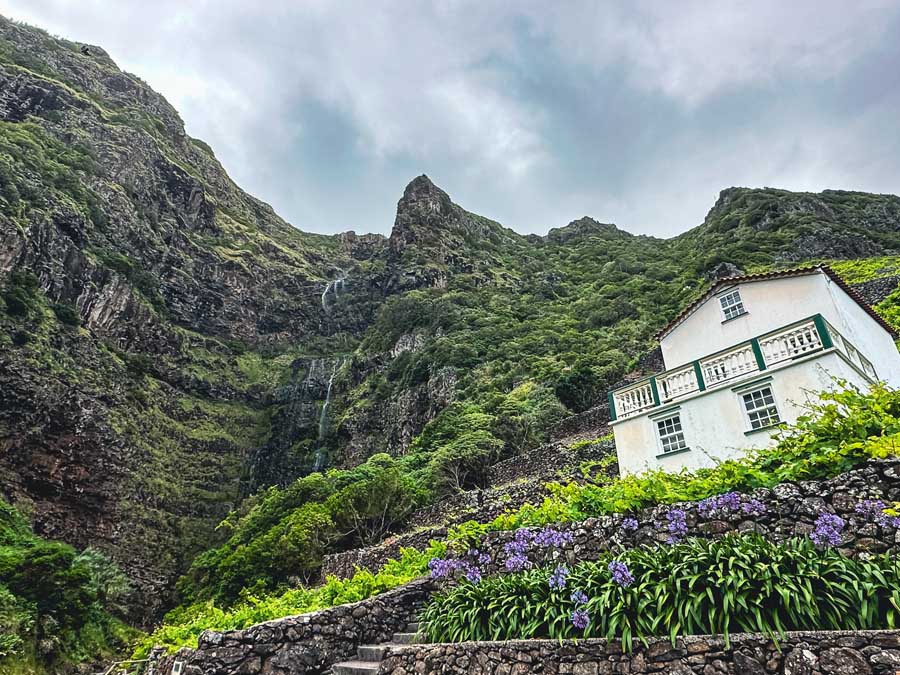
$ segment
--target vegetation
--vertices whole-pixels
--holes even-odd
[[[120,570],[100,552],[90,549],[80,553],[68,545],[43,539],[33,533],[21,513],[5,502],[0,501],[0,672],[59,672],[60,667],[86,661],[97,661],[122,648],[137,635],[119,619],[121,604],[131,588]]]
[[[676,545],[628,550],[609,554],[597,562],[581,563],[573,569],[547,568],[487,578],[475,583],[466,581],[435,597],[422,616],[429,637],[435,642],[543,638],[598,637],[623,639],[627,650],[635,639],[667,635],[673,640],[682,634],[723,634],[727,638],[733,632],[760,632],[776,639],[789,630],[837,630],[894,628],[900,625],[900,559],[887,555],[862,560],[849,558],[834,549],[820,550],[809,540],[792,540],[783,544],[770,543],[758,535],[732,535],[720,540],[692,539]]]
[[[400,561],[391,561],[375,575],[363,570],[347,582],[330,578],[325,586],[313,589],[302,588],[266,593],[265,588],[278,585],[270,575],[267,583],[244,588],[233,603],[234,590],[243,584],[241,575],[229,576],[232,569],[242,569],[247,579],[262,579],[258,560],[243,551],[256,550],[256,541],[268,543],[260,551],[279,550],[277,535],[291,538],[281,525],[286,513],[306,513],[311,504],[335,506],[340,485],[355,487],[359,478],[350,472],[331,471],[301,479],[285,490],[270,488],[243,513],[235,513],[220,526],[232,533],[228,544],[199,558],[181,589],[196,601],[169,612],[162,627],[145,641],[141,654],[156,642],[172,649],[192,644],[201,630],[239,628],[253,623],[360,599],[425,574],[429,560],[443,556],[448,546],[463,552],[478,544],[481,535],[492,529],[511,529],[562,522],[612,512],[626,512],[652,505],[697,500],[735,490],[748,490],[781,482],[834,476],[851,469],[870,458],[896,455],[900,446],[900,393],[878,386],[865,393],[850,389],[826,394],[797,424],[783,430],[778,446],[703,471],[674,473],[656,472],[623,478],[601,479],[596,484],[556,486],[556,493],[539,506],[525,506],[486,524],[471,522],[452,529],[445,544],[434,542],[424,553],[405,548]],[[572,626],[563,621],[565,602],[555,611],[552,630],[547,624],[516,618],[517,624],[500,622],[501,605],[494,603],[487,610],[463,608],[477,617],[469,628],[482,640],[500,634],[498,626],[536,636],[574,635]],[[538,582],[546,584],[549,571],[535,571],[510,581],[487,580],[484,586],[463,585],[429,609],[429,615],[450,611],[453,603],[474,603],[494,597],[504,600]],[[779,555],[797,565],[812,555],[805,544],[789,544],[785,550],[755,541],[730,542],[747,556]],[[681,553],[630,552],[651,573],[664,576],[663,562],[677,559]],[[458,632],[461,613],[430,625],[434,637],[475,636]],[[521,600],[508,605],[514,618],[527,611],[542,616],[524,591]],[[894,620],[884,604],[860,609],[871,622]],[[685,548],[696,556],[723,555],[726,549],[703,548],[706,544],[692,543]],[[708,617],[732,627],[757,618],[726,614]],[[613,629],[638,637],[650,629],[647,625],[618,623]],[[588,590],[588,581],[603,564],[578,567]],[[303,558],[295,554],[281,573],[295,573]],[[764,620],[779,621],[784,629],[798,624],[777,613]],[[547,590],[538,598],[559,600],[569,596]],[[605,635],[611,624],[604,624],[586,634]],[[797,621],[807,621],[809,606],[797,612]],[[219,577],[235,580],[232,589],[218,584]],[[594,616],[608,613],[595,603],[589,608]],[[388,469],[397,467],[385,458],[374,458]],[[598,576],[591,583],[598,587],[607,582]],[[208,589],[219,589],[219,595],[206,595]],[[684,632],[696,624],[681,622]],[[807,627],[826,627],[827,623],[810,623]],[[430,432],[439,439],[441,429],[433,428]],[[851,566],[852,574],[867,572]],[[604,597],[599,591],[590,597]]]
[[[358,571],[352,578],[345,580],[329,577],[324,585],[316,588],[297,588],[266,596],[257,596],[248,592],[242,594],[241,600],[229,609],[224,609],[211,600],[176,609],[167,614],[163,625],[141,642],[135,654],[135,658],[143,658],[153,646],[162,645],[173,651],[184,646],[196,646],[197,637],[205,630],[220,630],[241,629],[264,621],[313,611],[341,604],[359,601],[401,585],[426,574],[428,561],[445,553],[447,547],[434,541],[423,553],[413,549],[403,549],[399,560],[391,560],[375,574],[365,570]]]
[[[501,530],[579,520],[608,513],[625,513],[648,506],[698,500],[730,491],[748,491],[758,487],[771,487],[781,482],[827,478],[849,470],[870,458],[892,456],[900,453],[900,392],[876,384],[866,393],[850,388],[822,394],[819,402],[810,406],[809,412],[792,425],[781,430],[778,443],[774,448],[755,450],[740,458],[723,461],[712,468],[678,472],[650,471],[640,474],[601,480],[592,484],[551,485],[551,494],[539,505],[528,504],[485,525],[472,524],[458,530],[457,538],[477,535],[478,531]]]

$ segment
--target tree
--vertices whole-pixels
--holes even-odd
[[[404,472],[394,459],[385,453],[372,456],[359,470],[360,477],[331,497],[328,502],[334,513],[339,525],[345,529],[345,533],[365,546],[378,541],[397,524],[406,518],[420,503],[423,491],[410,474]]]
[[[437,494],[449,494],[471,488],[484,486],[488,481],[488,469],[498,458],[504,443],[484,429],[477,429],[462,434],[451,442],[440,447],[435,453],[429,464],[431,479]]]

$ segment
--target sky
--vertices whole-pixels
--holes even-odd
[[[233,179],[301,230],[317,232],[389,232],[403,187],[424,172],[460,205],[524,233],[543,233],[586,215],[636,233],[671,236],[701,223],[722,189],[733,185],[817,191],[830,188],[897,193],[900,176],[900,0],[640,1],[395,1],[79,0],[0,0],[0,13],[70,39],[102,46],[122,68],[143,78],[179,109],[189,133],[208,142]]]

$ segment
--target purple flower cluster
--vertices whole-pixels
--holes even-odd
[[[815,523],[815,529],[809,536],[815,544],[821,546],[828,545],[835,546],[839,544],[841,540],[841,534],[845,525],[845,521],[835,514],[829,513],[822,513],[817,519]]]
[[[571,598],[572,602],[576,605],[570,616],[573,625],[576,629],[583,630],[589,626],[590,622],[590,616],[588,612],[584,607],[588,601],[588,597],[582,590],[577,590],[572,593]]]
[[[639,524],[636,518],[629,516],[627,516],[622,519],[621,525],[621,529],[626,532],[635,531],[638,529]]]
[[[504,551],[507,556],[505,567],[507,571],[516,572],[531,568],[531,563],[527,557],[527,552],[531,546],[534,536],[530,530],[523,528],[517,530],[512,541],[508,542],[504,545]]]
[[[612,575],[613,580],[622,587],[628,587],[634,583],[634,577],[628,568],[626,563],[621,561],[614,560],[609,563],[608,568],[609,571]]]
[[[571,613],[571,622],[576,629],[583,630],[587,628],[590,624],[590,616],[586,609],[578,608]]]
[[[882,527],[891,527],[900,529],[900,517],[888,515],[884,512],[887,507],[886,503],[879,499],[869,499],[858,503],[855,508],[856,512],[867,520],[876,524]]]
[[[739,513],[756,516],[764,514],[766,510],[765,506],[759,499],[751,498],[744,501],[741,494],[733,491],[701,500],[698,504],[698,512],[703,517],[709,517],[716,514]]]
[[[688,530],[686,522],[686,512],[680,508],[672,508],[666,514],[666,528],[669,534],[667,539],[667,543],[672,544],[676,544],[687,534]]]
[[[559,547],[572,542],[573,538],[572,533],[559,531],[549,526],[534,535],[533,540],[534,545],[544,548]]]
[[[528,551],[533,547],[548,548],[560,547],[573,541],[573,535],[569,532],[562,532],[548,526],[535,533],[527,528],[521,528],[515,532],[514,539],[504,545],[504,551],[507,556],[505,567],[507,571],[516,572],[529,569],[532,565],[527,556]]]
[[[490,563],[490,557],[487,553],[471,548],[467,553],[467,558],[434,558],[427,563],[431,577],[437,579],[461,576],[473,583],[481,582],[483,572],[481,567]]]
[[[568,568],[564,565],[558,565],[550,577],[548,583],[551,589],[560,590],[564,589],[566,587],[567,579],[569,572]]]
[[[579,590],[575,590],[571,596],[571,601],[576,605],[585,605],[588,601],[588,597],[583,591]]]

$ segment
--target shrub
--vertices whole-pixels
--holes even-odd
[[[15,669],[22,663],[31,662],[52,672],[61,672],[63,663],[75,663],[108,655],[135,634],[110,613],[120,609],[119,602],[128,588],[124,576],[113,563],[96,551],[78,552],[69,545],[45,540],[33,534],[25,519],[15,508],[0,500],[0,673],[8,667]]]
[[[33,273],[26,271],[15,271],[10,274],[3,296],[6,306],[7,313],[11,316],[27,319],[40,313],[42,296],[38,278]]]
[[[887,555],[860,561],[848,558],[833,549],[819,550],[808,540],[794,540],[775,545],[756,535],[732,535],[717,541],[694,539],[676,545],[612,553],[596,562],[578,564],[574,569],[546,568],[484,579],[479,583],[464,582],[435,597],[422,616],[429,638],[434,641],[500,640],[542,638],[601,637],[622,639],[629,650],[634,639],[691,634],[723,634],[727,642],[730,632],[759,632],[776,639],[789,630],[853,630],[897,627],[900,622],[900,561]]]
[[[78,326],[80,323],[80,317],[78,313],[77,308],[73,305],[65,303],[58,303],[53,305],[52,309],[58,320],[62,323],[71,326]]]

